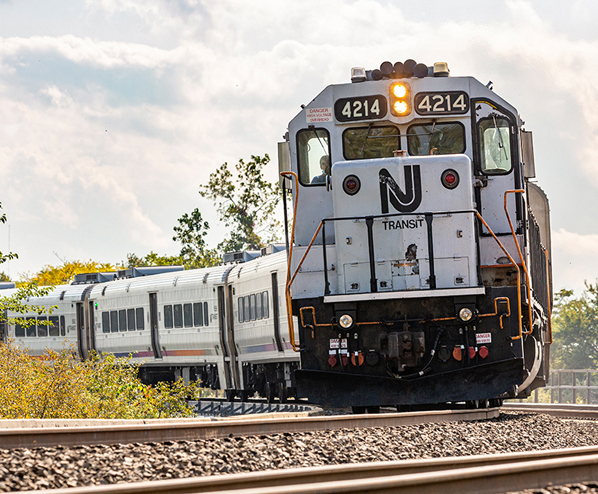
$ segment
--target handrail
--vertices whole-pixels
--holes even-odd
[[[545,255],[546,263],[546,274],[547,296],[548,323],[549,335],[549,344],[553,343],[552,329],[551,318],[551,303],[550,280],[549,259],[548,252],[546,248],[542,248]]]
[[[476,214],[478,218],[491,234],[502,250],[511,262],[514,267],[515,267],[517,276],[517,287],[518,309],[518,317],[519,335],[515,337],[511,337],[512,340],[516,340],[521,339],[523,334],[522,325],[521,293],[520,288],[520,274],[519,267],[503,245],[489,226],[480,214],[480,213],[476,211]]]
[[[507,205],[507,195],[510,193],[525,193],[525,190],[521,189],[514,190],[509,190],[505,191],[504,196],[504,207],[505,211],[515,243],[521,262],[524,271],[526,276],[527,286],[528,303],[529,315],[529,331],[523,332],[523,334],[531,334],[533,331],[532,306],[531,290],[530,279],[529,275],[516,235],[508,210]]]
[[[299,352],[299,348],[295,342],[294,328],[292,316],[292,306],[290,294],[290,285],[289,283],[291,266],[291,262],[293,251],[295,229],[297,213],[299,189],[298,184],[298,177],[296,173],[291,171],[286,171],[279,174],[284,177],[289,176],[294,180],[294,201],[293,220],[290,245],[287,262],[288,262],[287,269],[287,280],[285,292],[285,296],[287,308],[287,315],[290,341],[293,351]]]

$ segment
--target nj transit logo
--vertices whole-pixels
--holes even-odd
[[[398,212],[412,212],[418,208],[422,199],[422,195],[420,169],[420,165],[407,165],[403,167],[405,182],[405,191],[402,190],[394,179],[390,174],[387,169],[382,168],[379,173],[381,204],[382,214],[389,213],[389,202]]]

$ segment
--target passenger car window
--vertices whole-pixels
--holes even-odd
[[[103,333],[109,333],[110,331],[110,313],[106,311],[102,313],[102,329]]]
[[[207,326],[209,325],[209,318],[208,307],[208,303],[206,302],[204,302],[204,325]]]
[[[193,323],[192,304],[190,303],[186,304],[185,303],[183,307],[184,325],[186,327],[193,327]]]
[[[394,151],[400,149],[400,133],[398,128],[393,126],[383,126],[379,127],[370,127],[348,128],[343,134],[343,152],[345,159],[349,160],[382,158],[394,156]]]
[[[263,318],[268,318],[269,316],[269,306],[268,293],[269,292],[265,291],[262,294],[262,302],[263,310],[262,308]]]
[[[60,332],[61,336],[65,336],[66,335],[65,322],[65,317],[66,316],[62,315],[60,317]]]
[[[116,311],[110,311],[110,326],[111,332],[118,332],[118,312]]]
[[[119,310],[119,330],[122,331],[127,331],[126,312],[125,308],[121,310]]]
[[[40,337],[46,337],[48,334],[48,328],[47,324],[39,324],[41,322],[46,322],[48,318],[44,317],[38,317],[38,335]]]
[[[49,332],[49,336],[60,336],[59,321],[59,317],[57,316],[50,316],[49,319],[50,324],[48,327]]]
[[[15,337],[25,337],[25,328],[22,326],[18,324],[15,324]]]
[[[303,129],[297,133],[298,162],[299,170],[299,179],[302,185],[325,185],[325,176],[330,174],[330,169],[331,163],[330,158],[329,135],[327,129]]]
[[[465,130],[463,125],[459,122],[447,123],[436,123],[432,122],[427,124],[410,126],[407,131],[409,156],[459,154],[464,152],[466,148],[465,139]]]
[[[202,303],[200,302],[198,303],[194,303],[193,306],[194,326],[199,327],[203,326],[204,324],[203,325]]]
[[[137,308],[136,311],[136,326],[137,330],[144,330],[144,309],[142,308]]]
[[[127,309],[127,327],[128,331],[134,331],[136,327],[135,322],[135,309]]]
[[[28,321],[33,321],[33,324],[27,327],[26,329],[26,333],[27,337],[35,337],[37,336],[37,332],[36,327],[37,329],[36,322],[36,318],[34,317],[29,317],[25,319]]]
[[[173,306],[174,320],[174,324],[175,328],[182,328],[183,326],[182,306],[181,304],[177,304]]]
[[[164,327],[167,329],[173,328],[173,316],[172,305],[165,305],[164,308]]]

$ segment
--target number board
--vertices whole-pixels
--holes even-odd
[[[450,91],[446,92],[421,92],[416,94],[414,100],[414,106],[417,113],[421,115],[435,115],[458,114],[466,114],[469,110],[469,97],[467,93],[460,91]]]
[[[387,99],[382,95],[369,96],[338,99],[335,103],[335,116],[338,121],[343,122],[365,120],[380,119],[386,116],[387,110]]]

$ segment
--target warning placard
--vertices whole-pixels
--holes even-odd
[[[491,333],[477,333],[476,336],[476,342],[479,346],[479,344],[484,344],[491,343]]]
[[[327,122],[333,122],[333,111],[332,107],[328,107],[324,108],[306,108],[306,120],[308,124]]]

